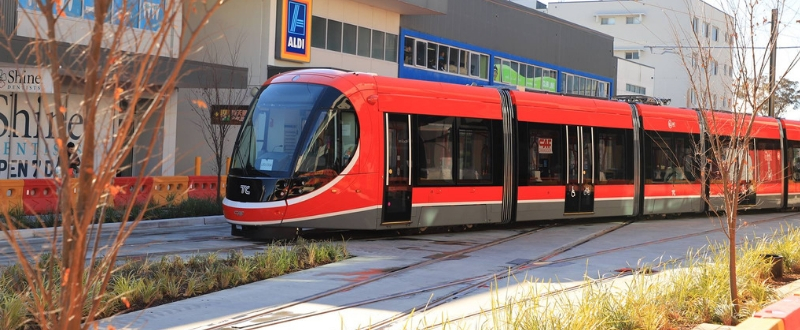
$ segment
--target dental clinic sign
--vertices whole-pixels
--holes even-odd
[[[47,71],[34,68],[28,68],[0,66],[0,92],[12,92],[35,93],[53,93],[53,83],[52,78]]]
[[[299,62],[310,62],[311,15],[312,0],[280,0],[279,7],[280,19],[278,33],[280,34],[277,39],[280,43],[276,57],[280,59]]]

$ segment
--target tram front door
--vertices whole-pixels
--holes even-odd
[[[410,166],[411,162],[410,147],[410,115],[386,114],[385,121],[386,132],[385,161],[385,183],[382,212],[382,224],[402,222],[409,222],[411,218],[411,195],[412,191]]]
[[[594,168],[595,164],[594,153],[595,148],[594,143],[593,128],[580,126],[568,126],[566,128],[566,159],[568,166],[567,172],[568,178],[566,188],[565,207],[564,214],[589,214],[594,213],[595,180],[594,175]]]

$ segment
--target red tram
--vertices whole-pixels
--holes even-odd
[[[704,163],[704,134],[731,134],[731,125],[708,126],[695,110],[393,78],[332,70],[308,69],[282,74],[269,79],[253,102],[235,144],[223,210],[235,236],[272,237],[295,233],[296,228],[362,229],[373,230],[575,218],[702,212],[722,204],[713,174],[701,183],[699,165]],[[770,118],[757,118],[747,163],[750,169],[743,179],[752,190],[744,204],[751,208],[790,208],[800,206],[800,123]],[[731,114],[716,112],[717,123],[732,119]]]

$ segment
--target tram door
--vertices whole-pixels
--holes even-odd
[[[566,146],[567,150],[566,154],[568,178],[566,188],[565,209],[564,214],[585,214],[594,212],[595,181],[594,174],[595,158],[593,128],[580,126],[566,126]]]
[[[410,115],[386,114],[386,136],[385,183],[382,220],[383,224],[395,222],[409,222],[411,218],[411,196],[412,190],[411,183],[410,126]]]

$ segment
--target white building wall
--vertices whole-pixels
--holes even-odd
[[[618,58],[618,64],[617,62],[618,71],[616,89],[616,93],[613,95],[640,95],[653,96],[655,72],[654,68],[629,60]],[[626,90],[628,84],[645,88],[645,94],[636,93]]]
[[[311,47],[311,59],[309,63],[301,63],[275,59],[276,45],[275,41],[278,17],[276,0],[237,0],[228,2],[217,11],[202,31],[196,51],[191,54],[190,59],[249,68],[249,83],[251,87],[261,86],[269,77],[267,73],[268,66],[291,67],[327,67],[374,73],[385,76],[397,77],[398,69],[397,62],[381,60]],[[196,112],[192,110],[190,101],[196,97],[196,90],[182,89],[177,93],[177,118],[175,160],[175,175],[194,174],[194,157],[200,156],[203,162],[201,175],[212,175],[214,153],[207,145],[203,137]],[[312,15],[398,35],[400,30],[400,14],[354,1],[344,0],[314,0],[312,4]],[[230,154],[240,126],[233,126],[229,134],[226,144],[225,156]],[[190,26],[196,25],[202,14],[202,9],[187,18]],[[236,49],[238,45],[239,60],[231,64],[231,49]],[[249,96],[243,104],[249,104],[250,100]]]
[[[652,96],[672,99],[671,105],[683,107],[697,107],[690,103],[691,77],[697,77],[697,71],[690,74],[686,67],[691,67],[691,52],[697,49],[698,44],[692,32],[692,18],[697,16],[700,22],[719,29],[718,41],[700,36],[700,45],[716,47],[713,51],[713,56],[718,63],[718,75],[711,75],[711,90],[719,101],[715,107],[719,109],[727,108],[721,102],[723,97],[731,98],[729,89],[731,78],[723,73],[723,69],[731,66],[731,54],[725,39],[725,33],[732,33],[727,29],[726,20],[731,18],[707,3],[697,0],[684,1],[674,0],[658,0],[636,1],[610,1],[550,2],[547,13],[615,37],[615,56],[625,58],[625,52],[637,52],[639,57],[633,61],[655,68],[654,90]],[[640,19],[640,24],[626,24],[626,17],[635,17]],[[615,19],[615,25],[601,25],[603,18]],[[625,72],[619,71],[617,75],[626,76]]]

